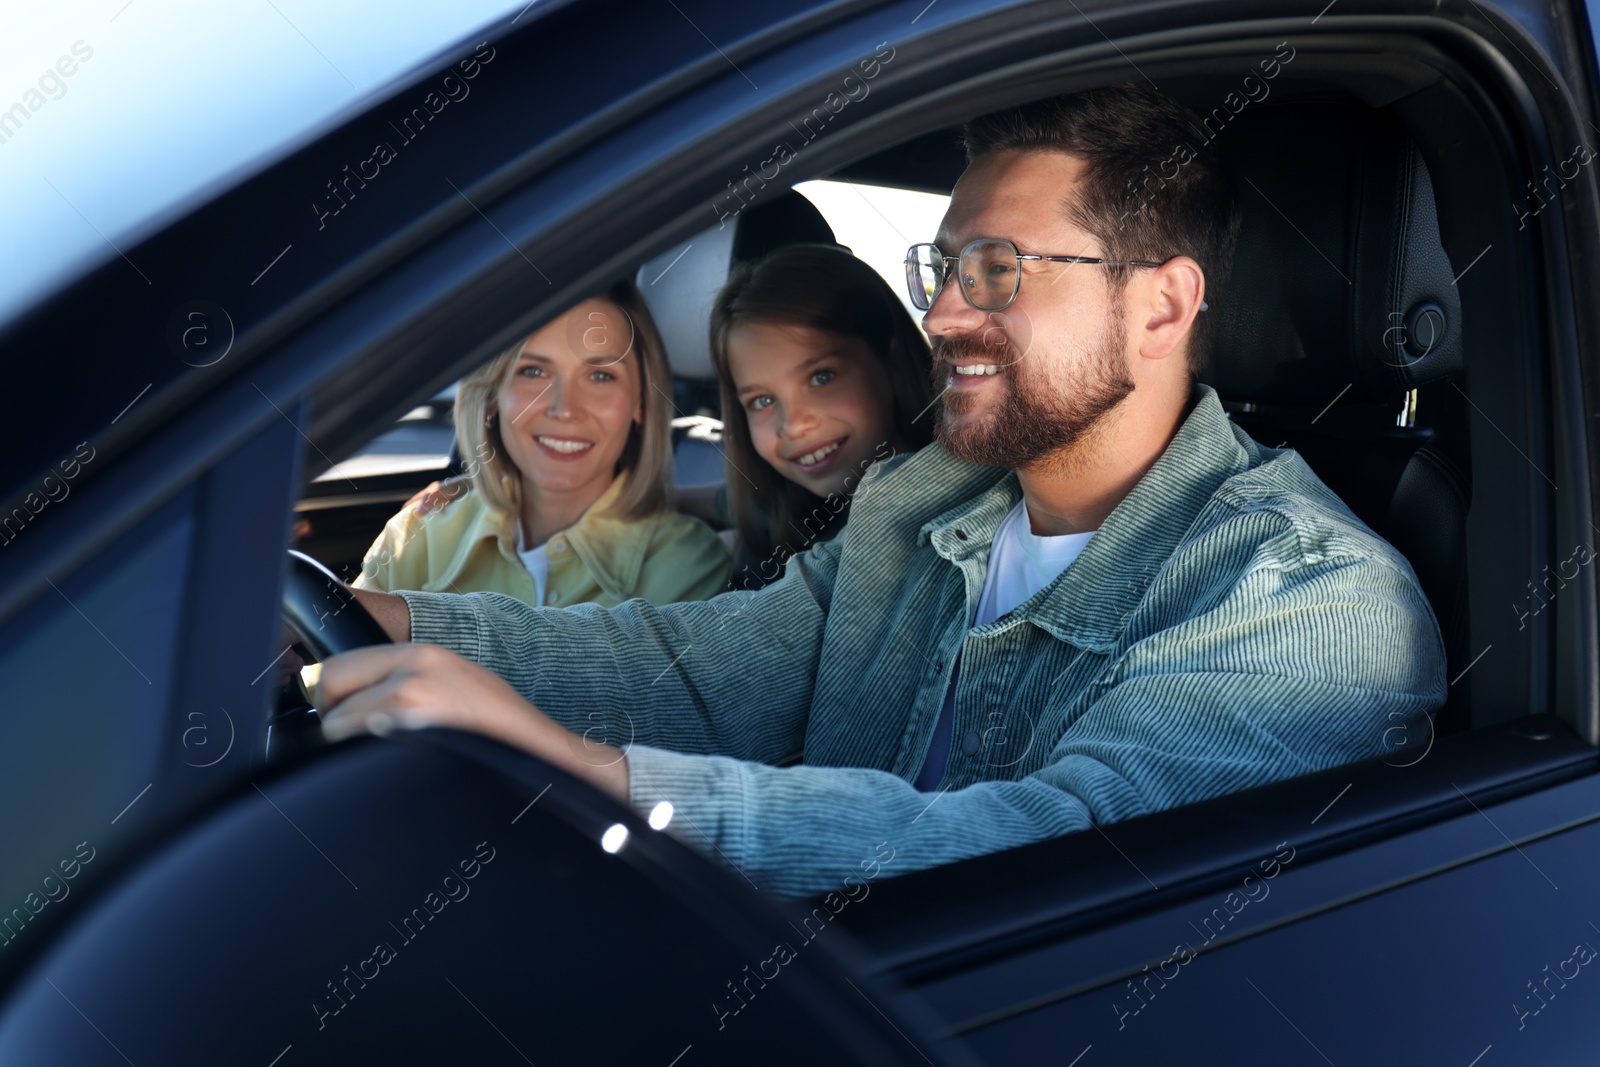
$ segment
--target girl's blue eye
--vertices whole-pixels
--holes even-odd
[[[518,370],[518,374],[533,377],[542,376],[544,372],[542,367],[533,364],[529,364],[522,367]]]
[[[753,411],[761,411],[768,407],[773,401],[772,397],[766,395],[762,395],[753,398],[747,402],[747,407]]]
[[[595,371],[592,377],[597,381],[610,381],[615,380],[613,375],[605,371]]]
[[[837,372],[830,370],[818,370],[811,375],[811,384],[816,385],[823,385],[837,377]]]

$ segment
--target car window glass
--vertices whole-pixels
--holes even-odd
[[[364,477],[409,473],[424,473],[442,477],[454,447],[453,402],[455,388],[453,384],[427,402],[410,410],[394,425],[368,442],[355,453],[318,476],[316,482],[359,482]]]
[[[908,247],[915,243],[932,241],[949,202],[949,196],[920,191],[842,181],[820,180],[799,183],[794,188],[816,206],[836,234],[836,239],[882,275],[919,325],[923,314],[911,305],[907,291],[903,264]]]
[[[920,191],[829,180],[803,182],[794,187],[817,207],[833,230],[838,241],[881,274],[920,326],[922,312],[912,308],[905,290],[903,259],[910,244],[931,240],[947,207],[949,196]],[[454,441],[450,402],[456,388],[452,385],[425,404],[415,408],[352,455],[314,479],[318,482],[341,482],[373,476],[412,473],[442,476]]]

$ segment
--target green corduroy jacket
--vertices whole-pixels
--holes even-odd
[[[698,603],[535,610],[507,596],[406,593],[414,639],[439,643],[492,669],[557,721],[626,749],[632,805],[642,812],[667,799],[678,812],[668,830],[737,866],[758,887],[782,893],[837,892],[867,869],[892,875],[1043,839],[1380,754],[1406,734],[1420,743],[1446,693],[1444,648],[1433,612],[1405,558],[1362,523],[1292,450],[1267,449],[1231,423],[1212,388],[1200,384],[1173,440],[1067,569],[1017,609],[983,626],[971,626],[997,525],[1022,495],[1015,472],[966,464],[935,446],[876,465],[861,482],[844,532],[791,559],[783,579],[757,592],[735,591]],[[950,757],[938,790],[920,793],[912,784],[927,754],[956,654],[960,653]],[[803,751],[803,766],[773,766]]]

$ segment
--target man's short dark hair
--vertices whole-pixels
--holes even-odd
[[[1197,379],[1209,356],[1214,334],[1213,321],[1230,273],[1240,225],[1240,213],[1233,178],[1209,146],[1204,128],[1194,112],[1147,85],[1126,83],[1049,98],[977,118],[967,124],[963,136],[969,162],[985,154],[1009,149],[1066,152],[1087,161],[1080,195],[1065,206],[1069,219],[1101,241],[1104,258],[1162,261],[1180,253],[1195,259],[1205,274],[1209,310],[1196,316],[1187,359],[1191,381]],[[1119,296],[1133,267],[1105,267],[1108,283]],[[1073,250],[1045,249],[1046,254]]]

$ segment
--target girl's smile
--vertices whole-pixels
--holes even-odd
[[[846,478],[859,475],[877,456],[877,448],[894,437],[894,396],[884,361],[862,340],[806,326],[751,321],[735,324],[727,334],[728,362],[740,403],[747,417],[752,442],[758,454],[785,477],[821,497],[847,492]]]

